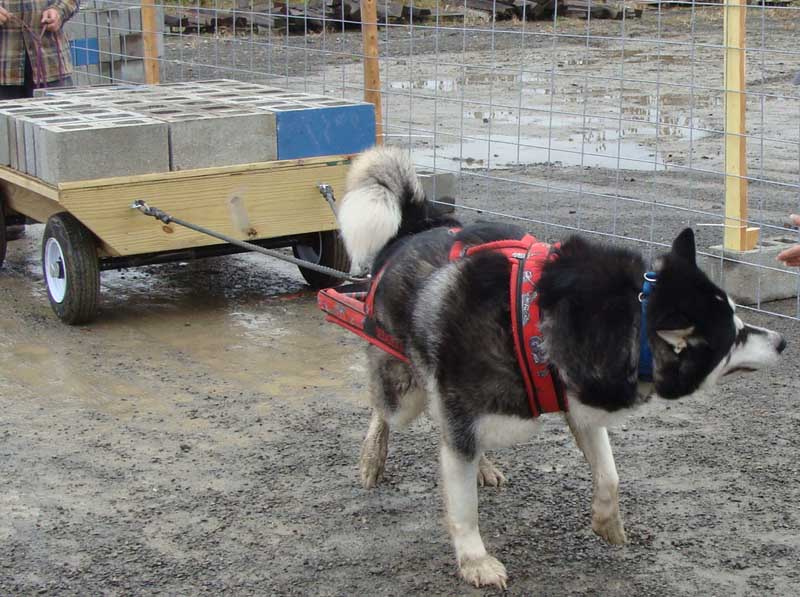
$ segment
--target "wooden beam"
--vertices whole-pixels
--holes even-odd
[[[343,195],[348,162],[329,162],[316,160],[312,163],[295,162],[291,165],[279,166],[275,163],[265,163],[259,168],[241,168],[238,172],[227,168],[195,170],[193,176],[175,176],[183,173],[177,172],[155,177],[148,175],[95,181],[83,186],[73,184],[60,186],[60,204],[107,245],[107,251],[113,255],[132,255],[216,244],[223,242],[209,236],[174,225],[165,225],[132,209],[131,204],[138,199],[142,199],[174,216],[240,239],[250,239],[250,230],[243,234],[231,219],[228,201],[233,194],[240,197],[246,211],[254,238],[261,239],[337,229],[333,212],[319,193],[318,184],[322,182],[330,184],[338,197]]]
[[[275,161],[212,167],[179,171],[104,178],[100,179],[59,183],[55,198],[58,198],[60,193],[93,188],[113,187],[142,183],[196,179],[201,186],[207,177],[221,175],[238,176],[253,172],[291,170],[305,166],[349,166],[351,162],[351,156],[341,155]],[[0,178],[6,177],[7,172],[14,173],[15,171],[0,167]]]
[[[748,207],[748,193],[746,139],[746,42],[746,22],[747,0],[725,0],[724,19],[725,58],[724,62],[725,84],[725,165],[726,173],[725,196],[725,222],[724,245],[727,250],[744,251],[755,249],[758,238],[758,228],[747,227]]]
[[[378,38],[377,15],[377,0],[361,0],[361,21],[364,55],[364,100],[375,105],[376,133],[376,144],[380,145],[383,141],[382,122],[381,89]]]
[[[161,31],[161,26],[158,21],[154,0],[142,0],[141,4],[143,47],[144,57],[145,79],[145,84],[158,84],[160,81],[160,73],[158,51],[158,37]]]
[[[64,207],[57,201],[53,199],[39,194],[29,189],[14,184],[6,180],[0,180],[0,192],[2,192],[7,207],[13,211],[31,218],[39,222],[45,223],[53,214],[66,211]]]
[[[57,201],[59,196],[58,190],[54,187],[45,183],[41,180],[5,166],[0,166],[0,180],[9,182],[17,186],[28,190],[45,198]]]

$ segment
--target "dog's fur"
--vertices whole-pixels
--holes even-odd
[[[370,489],[383,477],[390,428],[411,422],[426,408],[442,429],[441,464],[447,515],[461,575],[474,585],[506,585],[506,569],[487,552],[478,530],[477,484],[499,485],[506,480],[485,457],[483,451],[526,440],[536,429],[514,352],[509,313],[509,264],[504,256],[487,252],[450,263],[448,252],[455,239],[471,244],[523,236],[524,231],[512,225],[476,224],[467,226],[455,236],[447,228],[454,223],[438,215],[426,200],[405,152],[395,149],[370,150],[357,159],[348,177],[348,190],[338,211],[340,229],[355,271],[386,269],[375,297],[375,315],[380,324],[404,344],[410,366],[369,345],[373,414],[362,450],[360,469],[363,485]],[[649,301],[646,324],[654,362],[654,383],[642,384],[637,379],[641,317],[640,294],[645,266],[641,256],[625,249],[594,243],[573,235],[560,246],[557,259],[545,266],[538,288],[546,352],[565,386],[569,402],[565,419],[593,471],[592,529],[615,545],[626,541],[618,504],[618,479],[606,427],[618,415],[655,395],[670,399],[688,396],[734,371],[754,370],[775,362],[786,343],[776,332],[746,325],[736,316],[733,303],[696,265],[693,232],[685,229],[656,266],[658,281]]]

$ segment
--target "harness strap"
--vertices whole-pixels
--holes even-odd
[[[509,282],[511,322],[515,354],[524,384],[532,416],[537,417],[544,413],[567,411],[568,405],[557,372],[547,361],[539,321],[538,293],[536,285],[547,262],[555,259],[554,247],[539,241],[527,233],[523,238],[495,241],[477,245],[468,245],[461,241],[454,241],[448,259],[455,261],[483,252],[501,253],[508,261],[511,269]],[[322,290],[318,296],[320,307],[328,313],[328,320],[348,329],[395,357],[408,362],[401,343],[380,326],[374,316],[375,296],[381,280],[391,260],[374,276],[367,292],[340,293],[333,289]],[[448,232],[454,236],[461,229],[453,228]]]
[[[510,311],[515,353],[521,372],[532,415],[536,418],[543,413],[567,411],[568,405],[557,373],[546,359],[543,337],[539,325],[540,315],[536,285],[547,262],[555,259],[554,247],[540,242],[532,235],[526,234],[520,239],[507,239],[471,246],[459,241],[454,242],[449,255],[451,261],[488,251],[502,253],[508,260],[511,268],[510,281]]]

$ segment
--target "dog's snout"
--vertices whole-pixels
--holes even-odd
[[[787,345],[786,339],[781,335],[779,333],[776,348],[777,352],[780,354],[784,351]]]

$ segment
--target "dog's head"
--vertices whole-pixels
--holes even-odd
[[[653,355],[655,389],[659,396],[671,399],[682,397],[715,384],[721,377],[738,372],[753,371],[775,364],[786,345],[784,338],[777,332],[745,324],[736,314],[734,305],[725,292],[715,285],[697,266],[694,235],[691,229],[685,229],[674,241],[670,252],[659,259],[656,267],[657,282],[649,300],[647,316],[648,336]]]

